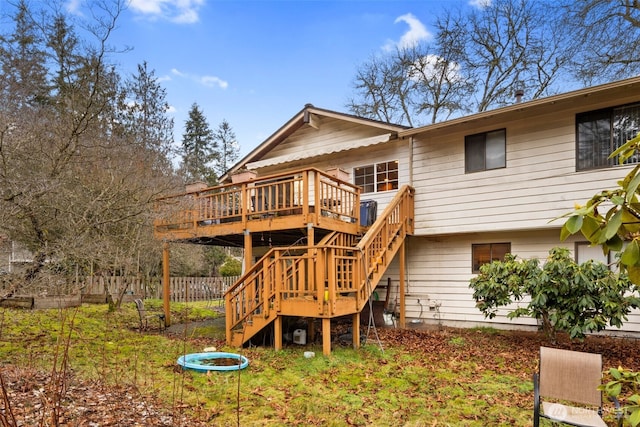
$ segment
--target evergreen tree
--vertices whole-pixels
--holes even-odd
[[[218,159],[217,144],[213,132],[210,128],[205,116],[196,103],[194,103],[189,112],[189,117],[185,124],[185,131],[182,141],[182,164],[181,169],[187,181],[203,181],[211,185],[215,185],[217,181],[214,170],[210,165]]]
[[[214,140],[216,141],[218,149],[218,157],[216,163],[215,161],[214,170],[218,177],[224,175],[238,159],[240,147],[236,139],[236,135],[228,122],[224,118],[214,133]]]
[[[72,98],[73,90],[80,85],[80,79],[86,77],[81,70],[82,66],[82,62],[88,61],[89,57],[83,57],[77,52],[80,50],[78,37],[73,28],[64,15],[56,15],[47,29],[47,46],[51,51],[52,56],[55,69],[52,70],[55,74],[53,78],[53,82],[59,96]]]
[[[46,66],[46,52],[41,48],[42,39],[38,33],[36,24],[32,19],[25,0],[21,0],[16,7],[17,11],[13,18],[14,22],[14,33],[0,38],[0,77],[2,96],[5,102],[21,107],[36,103],[44,103],[48,97],[47,71]]]
[[[122,108],[124,113],[121,122],[127,136],[133,138],[140,147],[158,154],[158,159],[164,159],[164,165],[168,166],[170,162],[169,158],[172,152],[173,132],[174,124],[173,119],[167,116],[169,105],[166,99],[166,91],[158,82],[154,70],[148,70],[146,61],[138,65],[138,72],[125,83],[126,92],[124,96],[126,101]]]

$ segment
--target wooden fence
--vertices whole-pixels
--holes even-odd
[[[156,277],[148,278],[113,276],[94,276],[85,279],[82,288],[82,295],[96,295],[105,294],[105,287],[114,299],[124,290],[125,295],[131,295],[144,298],[163,298],[161,278]],[[239,277],[170,277],[170,300],[176,302],[206,301],[223,298],[226,290],[236,282]]]

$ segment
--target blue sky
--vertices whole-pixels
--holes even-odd
[[[121,16],[111,42],[117,47],[130,46],[133,50],[113,57],[124,74],[133,74],[138,64],[146,61],[166,90],[175,124],[175,141],[180,142],[190,107],[195,101],[201,108],[213,130],[223,119],[227,120],[236,134],[243,156],[267,138],[309,102],[317,107],[346,112],[345,104],[353,92],[351,85],[358,67],[371,57],[399,44],[407,44],[430,39],[432,32],[431,23],[444,8],[459,7],[476,7],[481,0],[364,1],[291,1],[139,0],[131,0],[128,7]],[[66,4],[71,12],[82,13],[81,0],[72,0]]]

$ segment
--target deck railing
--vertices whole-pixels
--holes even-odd
[[[227,341],[230,342],[232,332],[258,315],[265,319],[271,319],[275,313],[286,315],[293,314],[280,311],[286,300],[295,299],[301,303],[306,302],[318,308],[306,314],[312,317],[330,317],[343,314],[337,308],[338,301],[345,297],[351,297],[353,302],[351,313],[358,312],[363,308],[384,271],[391,261],[405,235],[413,232],[413,188],[406,186],[401,189],[360,242],[356,245],[353,237],[336,234],[318,246],[297,246],[290,248],[272,248],[231,287],[225,296],[227,323]]]
[[[317,223],[321,217],[333,218],[349,223],[359,223],[360,209],[359,188],[317,169],[306,169],[286,173],[270,175],[239,184],[226,184],[158,199],[156,206],[158,217],[155,223],[156,233],[193,230],[203,226],[231,223],[245,223],[252,220],[285,215],[306,215],[312,221]]]
[[[358,293],[361,297],[358,304],[364,304],[386,268],[390,263],[397,250],[396,245],[402,242],[407,234],[414,234],[414,189],[409,186],[404,186],[398,192],[379,217],[357,245],[357,251],[362,254],[362,262],[360,266],[364,269],[361,274],[368,279],[361,283]],[[359,305],[360,310],[363,305]]]

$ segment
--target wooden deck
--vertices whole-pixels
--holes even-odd
[[[330,319],[352,314],[354,325],[359,325],[359,315],[396,253],[401,255],[400,283],[404,283],[404,242],[407,235],[412,234],[414,225],[413,188],[404,186],[370,227],[362,227],[359,188],[316,169],[307,169],[253,180],[248,182],[203,189],[159,200],[158,210],[161,214],[155,225],[155,235],[166,242],[183,242],[228,246],[242,246],[245,251],[246,272],[225,294],[227,344],[240,346],[269,325],[273,325],[274,347],[282,347],[282,319],[287,316],[322,319],[323,353],[330,354]],[[265,247],[264,255],[254,264],[252,253],[255,246]],[[169,250],[166,243],[163,257],[164,275],[168,277]],[[354,347],[359,345],[359,327],[354,327]],[[403,294],[401,289],[401,314],[404,306]]]
[[[163,240],[227,246],[245,246],[245,231],[249,229],[257,243],[263,237],[259,233],[271,232],[272,246],[288,245],[306,235],[306,229],[312,227],[322,231],[339,231],[356,235],[360,230],[360,197],[358,187],[314,168],[270,176],[238,184],[229,184],[159,199],[156,206],[160,217],[156,220],[154,230],[156,238]]]

